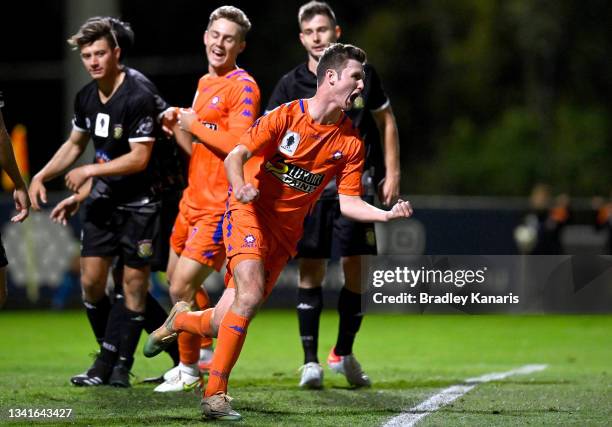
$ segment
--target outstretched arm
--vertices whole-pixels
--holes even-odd
[[[413,212],[410,202],[401,200],[401,199],[393,206],[391,210],[387,211],[379,209],[374,206],[367,203],[358,196],[352,196],[339,194],[340,209],[343,216],[358,222],[386,222],[400,218],[407,218],[411,216]]]
[[[130,142],[130,152],[125,154],[105,163],[97,163],[85,165],[71,170],[65,177],[66,184],[67,188],[76,193],[86,181],[91,178],[101,176],[113,176],[134,174],[145,170],[150,158],[153,146],[154,138],[147,142]]]
[[[48,202],[44,182],[48,181],[59,175],[67,168],[75,162],[83,152],[89,140],[89,134],[73,129],[70,134],[68,140],[64,142],[51,159],[34,177],[31,182],[29,192],[32,203],[32,207],[36,210],[40,210],[39,199],[44,203]]]

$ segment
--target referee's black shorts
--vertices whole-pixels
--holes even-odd
[[[2,242],[1,235],[0,236],[0,268],[5,267],[8,265],[8,259],[7,259],[5,250]]]
[[[120,256],[126,266],[137,268],[151,265],[155,260],[156,252],[160,235],[160,201],[155,201],[142,206],[134,207],[116,206],[110,199],[99,198],[95,199],[87,199],[84,205],[83,215],[83,224],[81,238],[81,257],[88,257],[92,256],[101,257],[109,257]]]
[[[298,251],[297,258],[308,258],[323,259],[362,255],[376,255],[377,251],[374,224],[357,222],[348,219],[341,215],[338,199],[320,199],[309,216],[305,219],[303,236],[298,245]],[[363,198],[369,203],[373,203],[373,198],[367,196]]]

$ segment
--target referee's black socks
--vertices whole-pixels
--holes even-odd
[[[335,348],[335,354],[341,356],[352,354],[355,337],[360,328],[363,319],[361,294],[352,292],[345,287],[343,287],[340,293],[338,304],[338,312],[340,318],[338,336]]]
[[[108,319],[111,308],[111,305],[109,297],[105,295],[102,299],[94,303],[83,301],[83,303],[86,309],[86,313],[97,342],[100,344],[103,342]]]
[[[323,305],[323,296],[322,287],[317,287],[308,289],[304,288],[298,288],[297,314],[298,314],[299,329],[304,353],[304,364],[314,362],[318,363],[317,350],[318,352],[318,341],[320,317]]]

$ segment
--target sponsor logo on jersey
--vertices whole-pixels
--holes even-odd
[[[114,125],[113,130],[113,138],[117,140],[121,139],[121,138],[123,135],[123,129],[121,124],[116,124],[118,125]]]
[[[286,162],[282,157],[279,156],[272,160],[265,163],[265,169],[278,179],[285,184],[302,192],[309,193],[315,192],[321,184],[324,178],[324,174],[316,174],[292,164]]]
[[[138,136],[139,135],[149,136],[153,131],[154,125],[154,121],[152,117],[150,116],[146,116],[148,117],[143,118],[140,123],[136,132]]]
[[[291,156],[294,154],[298,147],[300,142],[300,135],[297,133],[289,130],[285,134],[279,147],[279,151],[284,154]]]
[[[145,259],[145,258],[149,258],[153,255],[153,251],[152,240],[140,240],[142,241],[138,241],[138,248],[137,253],[139,257]]]
[[[95,155],[96,163],[105,163],[110,161],[111,159],[110,157],[105,151],[101,150],[96,150]]]
[[[207,128],[215,131],[218,130],[218,125],[214,123],[206,122],[202,122],[204,121],[200,122]]]
[[[94,135],[104,138],[107,138],[109,134],[110,116],[104,113],[98,113],[96,117],[95,128]]]

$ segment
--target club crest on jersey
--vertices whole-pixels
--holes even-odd
[[[121,124],[118,124],[113,127],[113,138],[117,140],[121,139],[121,138],[123,134],[123,129]]]
[[[316,191],[323,181],[324,174],[316,174],[294,165],[285,162],[285,161],[281,156],[277,156],[276,158],[265,163],[265,169],[278,179],[285,184],[302,192],[309,193]]]
[[[332,156],[333,160],[337,160],[336,161],[341,159],[343,155],[342,151],[339,150],[335,152],[334,153]]]
[[[220,101],[220,100],[219,96],[214,96],[211,101],[211,104],[214,105],[218,104]]]
[[[94,135],[104,138],[107,138],[109,134],[110,115],[103,113],[98,113],[96,117]]]
[[[153,255],[153,251],[152,240],[140,240],[142,241],[138,241],[138,248],[137,253],[139,257],[144,259],[149,258]]]
[[[289,156],[293,156],[298,147],[300,140],[300,135],[297,133],[289,130],[285,134],[279,147],[279,151],[284,154]]]
[[[244,248],[251,248],[255,247],[256,239],[252,234],[249,234],[244,237],[244,242],[242,246]]]
[[[153,132],[154,126],[154,121],[152,117],[148,116],[141,120],[136,133],[139,135],[143,135],[147,136],[151,134]]]

